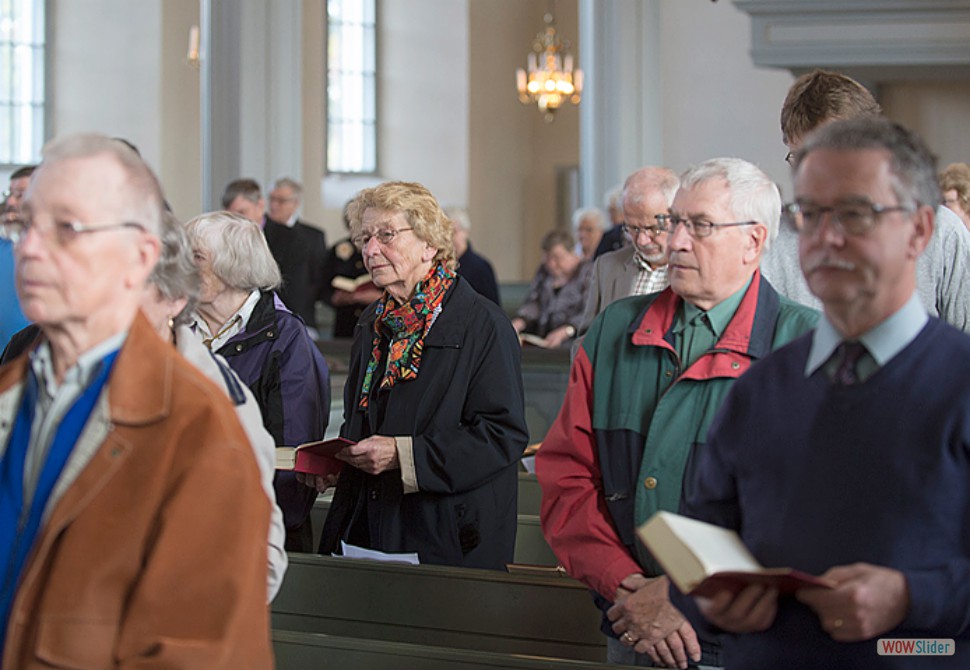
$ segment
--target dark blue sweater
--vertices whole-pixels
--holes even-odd
[[[970,668],[970,337],[932,318],[914,341],[863,384],[846,388],[832,385],[821,370],[806,379],[804,369],[812,335],[802,337],[755,366],[736,383],[712,425],[708,442],[684,486],[683,513],[737,530],[763,566],[791,566],[817,575],[836,565],[864,562],[900,569],[907,577],[912,602],[903,624],[881,637],[956,638],[956,656],[930,658],[877,656],[875,640],[849,644],[834,642],[821,628],[815,612],[791,598],[782,598],[774,625],[765,633],[724,637],[724,657],[728,668],[912,668]],[[707,627],[690,602],[673,594],[695,625]]]

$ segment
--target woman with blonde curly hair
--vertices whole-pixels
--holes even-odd
[[[501,569],[512,560],[516,527],[517,463],[527,443],[518,339],[506,315],[456,275],[452,225],[428,189],[416,183],[392,182],[361,191],[348,208],[352,239],[361,251],[365,266],[383,295],[363,313],[356,327],[344,400],[342,436],[357,443],[337,454],[345,463],[323,531],[320,553],[340,551],[341,541],[387,552],[416,552],[422,563]],[[317,480],[317,489],[329,482]]]

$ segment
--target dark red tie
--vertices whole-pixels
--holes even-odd
[[[862,356],[866,353],[865,345],[857,341],[843,341],[839,348],[841,357],[839,365],[833,377],[833,381],[837,384],[848,386],[859,383],[859,379],[857,369],[857,365]]]

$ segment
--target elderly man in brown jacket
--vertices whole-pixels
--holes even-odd
[[[162,196],[154,175],[129,148],[102,136],[82,135],[51,142],[29,188],[22,220],[3,223],[1,232],[15,243],[16,286],[25,314],[40,326],[45,336],[32,351],[0,369],[0,571],[0,622],[3,670],[61,667],[136,668],[272,668],[266,601],[265,544],[270,510],[250,447],[226,396],[157,336],[137,310],[143,288],[158,256]]]

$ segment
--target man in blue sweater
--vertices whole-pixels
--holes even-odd
[[[813,134],[793,157],[795,198],[784,214],[799,233],[799,260],[809,286],[825,307],[818,329],[769,356],[736,383],[719,412],[681,501],[684,514],[735,529],[763,565],[793,567],[832,579],[833,589],[801,589],[791,597],[759,584],[707,598],[671,595],[696,628],[722,633],[726,668],[850,668],[970,667],[970,399],[970,337],[927,314],[916,293],[916,262],[931,238],[939,196],[934,159],[918,137],[883,118],[834,122]],[[890,643],[891,639],[946,639],[946,644]],[[913,656],[933,650],[949,654],[928,659]],[[910,655],[883,655],[894,650]]]

